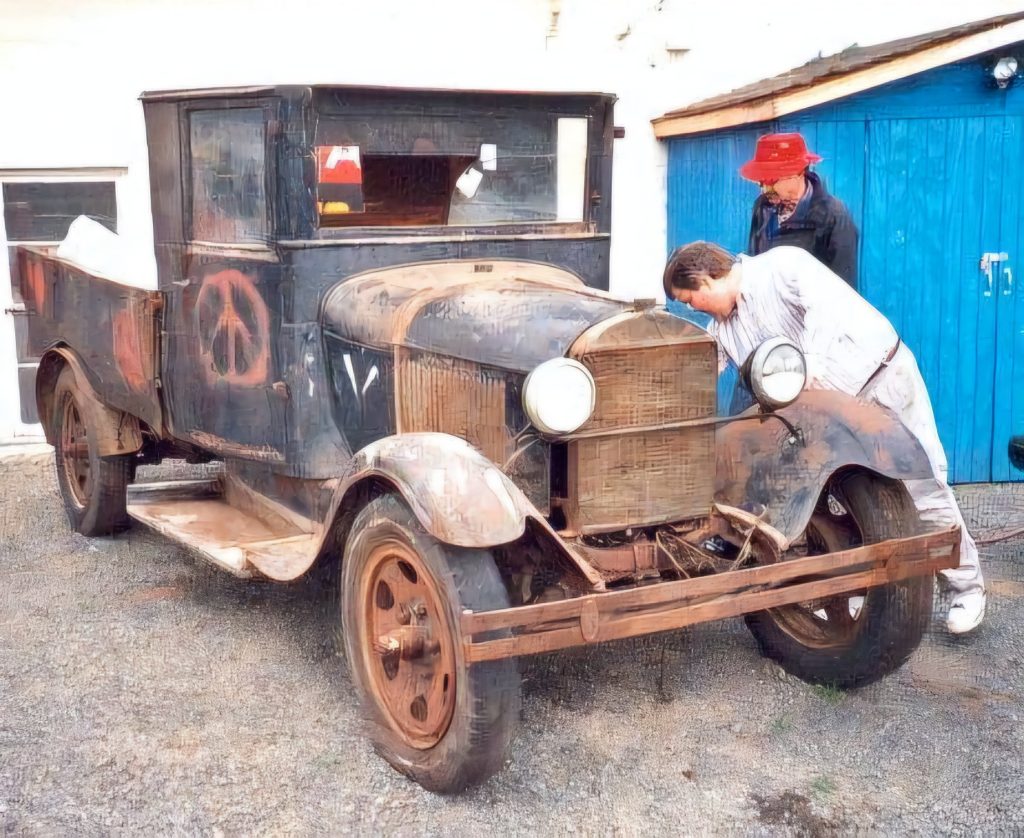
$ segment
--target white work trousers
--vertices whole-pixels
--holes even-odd
[[[968,530],[948,482],[948,464],[938,433],[929,396],[913,354],[902,343],[891,361],[867,386],[860,396],[894,412],[922,445],[931,465],[934,479],[904,481],[922,520],[946,528],[956,524],[961,527],[960,567],[940,572],[956,595],[983,588],[984,584],[976,545]]]

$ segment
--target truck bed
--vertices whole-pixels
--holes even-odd
[[[59,346],[69,347],[78,355],[96,392],[106,404],[132,414],[159,432],[163,423],[158,387],[159,365],[159,334],[158,315],[162,301],[161,293],[128,286],[91,273],[36,248],[19,247],[17,255],[20,290],[28,318],[29,351],[40,357],[49,349]]]

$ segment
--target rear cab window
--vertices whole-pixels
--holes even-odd
[[[321,115],[315,135],[316,179],[316,208],[320,227],[378,227],[463,226],[580,222],[584,217],[589,118],[519,110],[506,112],[466,109],[456,113]]]

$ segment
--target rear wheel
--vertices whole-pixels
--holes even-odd
[[[791,673],[809,682],[848,688],[870,683],[900,667],[918,646],[931,615],[933,584],[931,576],[923,576],[832,598],[786,606],[749,615],[745,619],[763,654],[779,663]],[[918,515],[902,483],[859,471],[830,481],[807,527],[804,540],[809,555],[819,554],[916,534],[920,528]]]
[[[87,536],[105,535],[128,524],[126,509],[126,492],[130,474],[132,457],[128,455],[100,457],[95,428],[90,427],[87,401],[90,397],[79,388],[73,370],[66,366],[58,378],[55,389],[52,434],[54,441],[58,482],[70,524],[78,532]]]
[[[480,611],[508,607],[507,594],[490,551],[446,546],[425,532],[406,505],[392,494],[371,501],[357,516],[347,543],[340,574],[339,598],[343,645],[353,681],[372,724],[371,733],[377,751],[397,769],[433,792],[456,792],[484,780],[500,768],[518,717],[521,684],[514,659],[469,665],[465,660],[459,617],[464,608]]]

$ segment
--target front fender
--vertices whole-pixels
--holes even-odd
[[[300,577],[325,551],[344,547],[350,523],[361,499],[365,499],[362,489],[383,483],[401,495],[425,530],[444,544],[472,548],[490,548],[516,541],[525,533],[528,518],[548,536],[547,544],[572,564],[595,590],[604,590],[605,584],[599,572],[569,548],[517,486],[488,459],[462,439],[442,433],[410,433],[381,438],[357,452],[334,489],[326,520],[332,524],[320,528],[315,549],[302,555],[274,578],[285,580]]]
[[[889,478],[904,480],[932,478],[930,463],[920,443],[892,411],[836,391],[809,390],[789,407],[776,411],[801,431],[803,443],[790,441],[790,433],[782,422],[775,418],[746,419],[723,426],[716,433],[717,464],[716,499],[736,507],[747,501],[766,505],[769,522],[791,541],[802,535],[826,482],[837,470],[847,467],[863,467]]]
[[[442,433],[411,433],[381,438],[357,452],[339,487],[337,496],[342,499],[354,485],[373,476],[395,486],[404,498],[425,530],[442,542],[461,547],[490,547],[515,541],[524,534],[527,516],[539,514],[517,486],[503,474],[497,466],[461,438]]]

